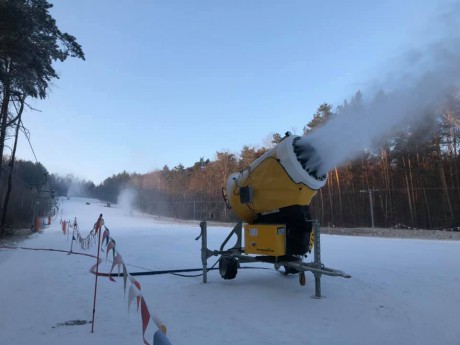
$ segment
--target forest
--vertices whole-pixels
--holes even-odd
[[[454,99],[449,108],[444,109],[439,115],[428,117],[417,128],[405,127],[374,147],[363,149],[359,157],[342,166],[329,171],[326,185],[320,189],[310,205],[312,217],[319,220],[324,226],[347,227],[401,227],[427,229],[448,229],[457,230],[460,225],[460,164],[459,155],[460,116],[458,104]],[[216,221],[231,222],[237,220],[223,201],[222,190],[229,175],[242,169],[281,140],[282,134],[271,134],[271,142],[258,148],[245,146],[237,153],[219,152],[211,159],[199,158],[193,166],[185,167],[181,164],[172,168],[165,165],[162,169],[143,174],[122,172],[107,178],[99,186],[71,175],[64,177],[49,173],[42,164],[18,160],[15,165],[13,176],[14,187],[11,200],[12,210],[9,214],[8,224],[19,226],[30,224],[34,211],[40,216],[47,216],[57,196],[98,198],[105,203],[118,204],[120,195],[129,195],[129,201],[134,209],[144,213],[165,217],[199,220],[212,217]],[[307,135],[336,116],[341,116],[341,105],[334,113],[332,104],[322,103],[304,129],[303,135]],[[358,92],[344,105],[359,102],[363,95]],[[4,197],[8,183],[4,175],[0,191]]]
[[[449,107],[432,116],[423,118],[423,122],[416,127],[404,127],[373,147],[363,149],[359,157],[329,171],[326,184],[313,199],[311,206],[311,216],[326,226],[355,227],[405,227],[427,229],[457,229],[460,225],[460,190],[458,146],[459,128],[459,102],[454,98]],[[191,168],[180,165],[172,168],[165,166],[161,169],[144,174],[122,172],[106,179],[98,187],[90,182],[80,182],[80,187],[72,190],[77,195],[87,195],[115,204],[120,193],[124,190],[131,191],[133,207],[145,213],[174,218],[198,220],[212,216],[218,221],[232,221],[236,220],[223,201],[222,190],[230,173],[239,171],[281,140],[282,135],[274,133],[270,144],[259,148],[244,146],[238,153],[217,152],[213,159],[199,158]],[[321,104],[304,129],[305,136],[336,116],[343,116],[343,107],[361,101],[362,95],[358,91],[351,99],[333,111],[333,105],[326,103]],[[66,187],[70,181],[54,177],[55,189],[62,195],[66,195]]]

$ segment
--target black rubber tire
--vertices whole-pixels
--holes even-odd
[[[219,270],[220,274],[223,279],[230,280],[235,278],[237,274],[238,262],[235,258],[225,256],[221,256],[219,260]]]
[[[300,272],[294,268],[292,268],[287,266],[283,266],[284,268],[284,273],[285,275],[292,274],[296,274]]]

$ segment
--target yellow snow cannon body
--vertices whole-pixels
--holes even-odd
[[[321,262],[320,230],[319,221],[310,219],[309,206],[318,189],[326,184],[326,176],[321,176],[319,171],[324,171],[324,162],[314,147],[297,136],[292,136],[288,131],[285,137],[277,145],[255,160],[246,168],[229,176],[223,195],[227,207],[231,208],[239,220],[217,250],[210,250],[207,246],[207,220],[200,221],[201,234],[195,240],[201,239],[201,256],[203,267],[203,283],[207,283],[207,259],[213,256],[219,256],[219,273],[224,280],[234,279],[241,264],[259,262],[274,264],[275,269],[284,274],[298,274],[300,284],[305,285],[306,281],[305,272],[311,271],[315,278],[315,298],[321,298],[321,276],[325,275],[351,278],[346,272],[327,267]],[[314,246],[314,261],[309,262],[304,261],[307,252]],[[237,239],[233,246],[229,245],[231,239]]]
[[[287,133],[281,142],[251,163],[248,167],[238,173],[231,174],[227,181],[227,200],[234,213],[245,223],[245,254],[261,254],[277,256],[303,255],[310,250],[310,237],[312,226],[310,221],[309,206],[312,199],[320,188],[326,183],[326,176],[317,177],[315,171],[308,171],[304,168],[309,157],[317,158],[313,148],[298,147],[295,142],[301,138]],[[279,237],[285,237],[285,247],[282,251],[283,243]],[[267,245],[272,242],[273,246]],[[305,150],[309,151],[306,155]]]

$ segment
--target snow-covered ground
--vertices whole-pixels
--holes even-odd
[[[208,273],[208,284],[203,284],[201,277],[181,277],[169,275],[136,276],[151,314],[157,316],[167,327],[168,338],[173,345],[216,344],[338,344],[427,344],[460,345],[460,241],[389,239],[322,235],[322,259],[327,266],[340,269],[352,275],[351,279],[323,276],[322,284],[323,299],[314,299],[314,278],[307,272],[307,286],[301,287],[295,275],[284,276],[274,270],[240,269],[235,280],[224,281],[215,270]],[[134,304],[128,314],[128,297],[123,290],[123,278],[116,278],[116,283],[100,276],[98,283],[94,330],[91,334],[91,324],[65,325],[76,320],[91,321],[95,276],[88,271],[95,262],[94,258],[64,252],[0,249],[0,345],[33,344],[86,344],[143,344],[141,317]],[[116,207],[108,208],[96,200],[71,199],[63,201],[59,214],[48,228],[21,243],[25,247],[70,250],[71,240],[62,233],[59,221],[77,218],[82,236],[86,237],[101,212],[129,272],[201,267],[200,242],[194,240],[200,229],[197,224],[180,224],[137,215]],[[217,250],[230,228],[210,226],[209,231],[209,248]],[[156,327],[151,321],[146,332],[146,339],[151,343]],[[108,272],[112,266],[103,253],[104,262],[100,266],[100,271]],[[85,252],[74,243],[74,251],[96,254],[95,245]],[[217,259],[210,258],[209,267]]]

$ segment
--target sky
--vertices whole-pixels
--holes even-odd
[[[217,270],[208,272],[206,285],[200,276],[181,277],[170,274],[135,276],[150,314],[166,326],[168,338],[173,345],[238,344],[290,345],[296,344],[327,345],[384,345],[393,344],[416,345],[458,345],[460,337],[458,322],[460,318],[460,279],[459,260],[460,240],[431,240],[321,235],[321,260],[326,267],[341,270],[352,276],[348,278],[321,276],[321,299],[315,299],[315,281],[311,272],[306,273],[306,285],[301,287],[297,274],[283,275],[276,271],[273,265],[260,263],[242,263],[234,280],[223,280]],[[144,344],[141,323],[141,311],[136,311],[134,300],[128,312],[129,292],[133,284],[128,280],[125,294],[122,277],[116,277],[114,282],[103,276],[98,278],[93,331],[91,334],[95,284],[95,276],[89,272],[97,259],[75,253],[97,255],[97,247],[92,240],[89,249],[82,249],[79,242],[70,242],[72,233],[62,233],[60,219],[73,221],[76,216],[82,239],[88,238],[93,225],[101,212],[128,273],[151,271],[201,268],[200,242],[194,239],[199,233],[199,223],[174,222],[127,212],[118,207],[104,207],[100,201],[72,198],[61,202],[58,214],[45,229],[14,245],[34,250],[4,248],[0,242],[0,270],[4,276],[0,281],[0,341],[2,345],[30,344],[39,345],[109,345]],[[208,224],[208,249],[217,250],[232,228]],[[98,272],[109,273],[112,266],[111,251],[106,261],[107,248],[104,244],[100,253],[102,261]],[[152,319],[146,328],[145,339],[151,344],[157,328]],[[219,258],[214,256],[208,259],[208,268]],[[312,262],[314,255],[310,255],[304,262]],[[183,273],[194,275],[202,272]]]
[[[363,1],[276,1],[272,0],[198,1],[176,0],[100,1],[82,0],[77,1],[54,1],[51,13],[60,29],[75,36],[85,52],[86,61],[71,59],[54,65],[61,79],[54,80],[45,100],[29,101],[38,111],[28,110],[23,117],[23,123],[31,132],[31,142],[36,158],[52,173],[75,176],[98,184],[108,177],[123,171],[145,173],[168,166],[172,168],[180,164],[189,167],[202,158],[214,159],[217,152],[225,151],[238,154],[244,145],[262,147],[275,132],[300,134],[320,104],[327,101],[336,107],[359,90],[364,90],[374,81],[385,77],[394,62],[408,50],[423,44],[435,34],[437,17],[452,4],[453,0]],[[36,161],[27,140],[22,135],[18,148],[17,158]]]

